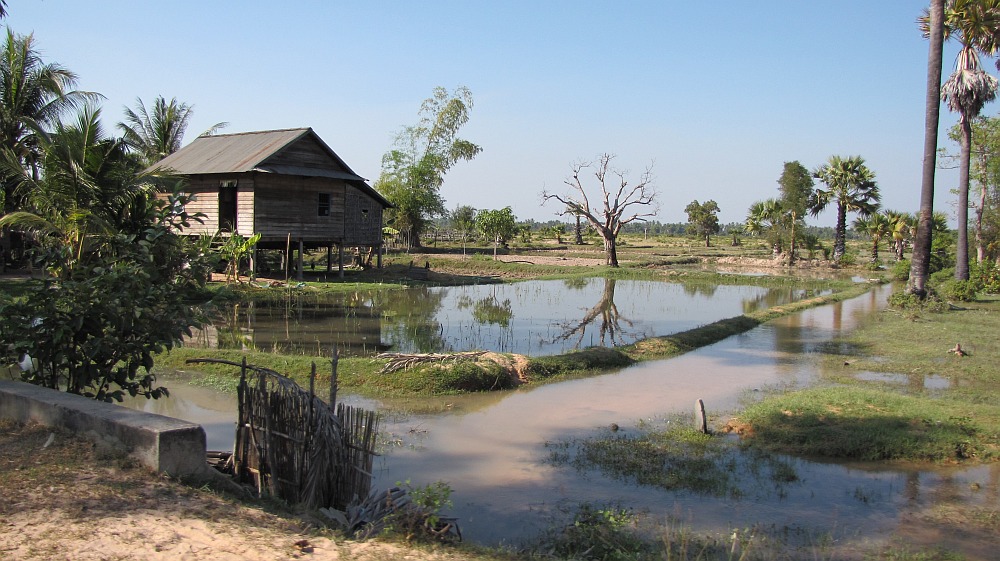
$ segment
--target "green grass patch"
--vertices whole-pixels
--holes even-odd
[[[716,497],[743,498],[753,490],[782,494],[784,486],[798,480],[798,476],[789,461],[758,450],[740,448],[733,440],[699,432],[693,428],[675,423],[664,430],[633,435],[608,431],[596,436],[565,442],[546,444],[550,452],[550,461],[558,465],[570,465],[580,470],[596,470],[607,476],[635,484]]]
[[[949,462],[987,461],[996,459],[1000,453],[1000,412],[994,408],[972,405],[958,401],[910,396],[860,387],[823,387],[792,392],[768,398],[747,408],[737,419],[746,443],[766,450],[810,457],[822,457],[866,461],[895,460]]]

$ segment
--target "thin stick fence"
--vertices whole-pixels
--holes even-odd
[[[187,362],[207,362],[229,364],[241,368],[238,390],[238,418],[231,467],[237,482],[254,486],[260,494],[266,493],[294,504],[302,504],[309,508],[331,507],[342,510],[368,496],[371,489],[373,460],[379,421],[378,413],[340,404],[334,406],[337,388],[336,374],[337,360],[335,354],[331,376],[330,404],[324,403],[314,392],[316,365],[312,366],[309,390],[305,390],[290,379],[272,370],[247,364],[245,359],[240,363],[216,359],[192,359]]]

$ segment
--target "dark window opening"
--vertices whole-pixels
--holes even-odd
[[[331,195],[328,193],[318,193],[318,216],[330,216],[331,208]]]
[[[237,183],[234,179],[220,182],[219,195],[219,227],[220,231],[235,232],[237,227]]]
[[[361,214],[361,218],[363,222],[367,222],[368,221],[369,213],[368,209],[362,209]]]

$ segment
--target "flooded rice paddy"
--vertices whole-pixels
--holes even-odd
[[[343,355],[364,356],[386,351],[407,353],[482,350],[538,356],[557,354],[584,347],[625,345],[645,338],[679,332],[717,320],[813,296],[812,292],[791,288],[689,284],[595,278],[556,281],[528,281],[519,283],[446,287],[420,287],[401,290],[362,291],[341,295],[294,294],[289,302],[243,304],[229,307],[207,328],[198,333],[185,345],[221,348],[251,348],[296,353],[329,349],[335,343]]]
[[[645,513],[656,520],[672,519],[696,531],[727,533],[739,528],[760,527],[806,546],[818,542],[873,543],[893,533],[919,544],[948,544],[949,540],[963,540],[963,551],[974,553],[992,546],[981,537],[942,535],[934,515],[949,509],[974,510],[1000,501],[1000,466],[929,470],[898,466],[823,463],[784,457],[777,459],[795,476],[777,482],[749,458],[739,458],[731,464],[736,491],[718,495],[646,486],[556,460],[577,440],[608,433],[613,422],[622,435],[631,435],[666,422],[688,422],[696,399],[704,399],[711,420],[717,422],[758,391],[773,386],[806,385],[820,374],[813,352],[822,345],[884,306],[890,289],[881,286],[859,298],[787,316],[718,343],[672,359],[644,363],[609,374],[509,392],[438,398],[419,405],[419,409],[443,411],[426,415],[393,415],[385,420],[382,455],[376,459],[375,488],[384,488],[406,480],[417,486],[443,480],[453,488],[454,515],[458,516],[466,538],[483,544],[520,543],[565,518],[565,511],[580,503],[614,504]],[[145,403],[152,411],[206,423],[211,447],[231,448],[235,403],[233,397],[202,389],[173,387],[171,400]],[[354,403],[366,407],[414,407],[414,403],[378,403],[355,399]],[[943,380],[920,380],[926,388],[939,388]]]

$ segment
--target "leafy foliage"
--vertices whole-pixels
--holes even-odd
[[[126,394],[155,398],[166,394],[166,389],[154,387],[155,380],[151,373],[153,354],[168,350],[202,320],[197,302],[204,294],[200,291],[211,265],[206,249],[174,233],[194,219],[184,211],[185,196],[174,193],[169,200],[151,202],[151,223],[138,234],[116,233],[107,238],[101,248],[70,268],[66,263],[77,260],[72,246],[61,244],[40,248],[38,258],[47,264],[52,276],[31,288],[26,295],[0,306],[0,342],[11,360],[25,353],[38,360],[38,368],[22,373],[25,381],[106,401],[119,400]]]
[[[411,244],[420,247],[419,237],[433,217],[445,214],[444,201],[439,192],[446,172],[459,161],[472,159],[482,151],[481,147],[457,136],[459,129],[467,123],[473,103],[471,91],[461,86],[450,94],[445,88],[436,87],[432,96],[422,103],[420,111],[421,119],[417,125],[405,128],[396,138],[395,147],[383,156],[381,174],[374,187],[395,206],[388,211],[388,220],[397,229],[408,232]]]
[[[688,216],[689,224],[688,228],[689,232],[705,240],[706,247],[710,246],[711,235],[719,232],[721,228],[717,216],[720,209],[714,200],[709,200],[702,204],[695,200],[688,204],[685,210]]]
[[[483,210],[476,214],[475,221],[476,228],[480,231],[484,238],[492,240],[494,244],[494,259],[496,259],[497,251],[498,246],[505,243],[517,233],[517,228],[516,219],[513,214],[510,206],[497,210]]]

